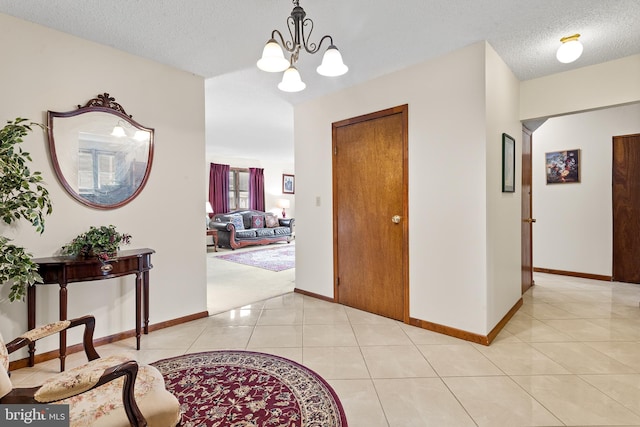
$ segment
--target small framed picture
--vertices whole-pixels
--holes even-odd
[[[545,153],[546,183],[549,184],[576,183],[580,183],[580,150],[577,149],[560,151]]]
[[[295,179],[294,175],[283,174],[283,178],[282,191],[283,194],[294,194],[295,192]]]
[[[502,192],[515,192],[515,141],[512,137],[503,132],[502,137]]]

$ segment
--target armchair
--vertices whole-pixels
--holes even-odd
[[[75,319],[56,322],[30,331],[5,344],[0,334],[0,404],[69,404],[70,426],[176,426],[180,420],[179,401],[165,389],[164,380],[160,373],[153,367],[141,364],[122,356],[112,356],[101,359],[94,348],[93,339],[95,320],[93,316],[86,316]],[[83,345],[89,363],[55,375],[38,387],[26,388],[13,388],[8,371],[9,363],[9,354],[35,341],[63,330],[84,325]]]

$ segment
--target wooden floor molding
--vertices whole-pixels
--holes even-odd
[[[150,332],[185,323],[209,316],[207,310],[182,317],[149,325],[149,332]],[[132,337],[135,337],[135,329],[100,338],[94,339],[94,346],[97,347]],[[35,355],[34,359],[36,364],[50,360],[55,359],[59,357],[59,350],[54,350]],[[26,367],[28,367],[28,357],[10,362],[9,369],[10,371]],[[82,343],[67,346],[67,356],[73,353],[84,351]],[[144,334],[141,339],[144,340]]]
[[[488,346],[496,337],[508,322],[515,314],[523,304],[523,300],[521,297],[491,331],[488,335],[482,335],[431,322],[410,317],[408,323],[413,326],[451,336],[457,338],[476,343]],[[330,302],[337,302],[332,298],[295,288],[293,292]]]
[[[418,327],[457,338],[476,343],[488,346],[494,339],[523,304],[522,298],[521,297],[510,310],[486,336],[463,330],[415,318],[410,318],[409,324]]]
[[[585,273],[567,271],[535,267],[533,269],[534,272],[538,272],[558,275],[562,275],[589,279],[605,281],[612,281],[612,276],[600,275]]]
[[[488,335],[488,343],[490,344],[494,340],[501,330],[505,327],[509,320],[513,317],[523,304],[523,298],[520,298],[516,303],[498,323],[490,332]]]
[[[294,292],[303,295],[308,296],[319,299],[325,301],[334,303],[338,302],[333,298],[307,291],[296,288],[294,288]]]

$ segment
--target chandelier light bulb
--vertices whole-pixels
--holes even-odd
[[[578,39],[581,36],[578,34],[572,35],[574,36],[565,37],[560,40],[562,43],[560,47],[558,48],[556,56],[559,62],[564,63],[569,63],[573,62],[578,59],[581,55],[583,51],[583,46]]]
[[[134,135],[134,139],[137,141],[142,141],[140,142],[148,141],[150,138],[150,133],[146,131],[140,130],[136,130]]]
[[[305,89],[306,85],[301,79],[301,77],[298,71],[294,66],[290,66],[284,73],[281,83],[278,84],[278,88],[283,91],[288,92],[297,92],[301,91]]]
[[[119,125],[118,125],[113,128],[111,135],[117,137],[125,137],[126,135],[125,131],[123,127]]]
[[[348,67],[343,63],[342,57],[339,51],[336,46],[330,45],[325,52],[321,65],[317,67],[317,71],[320,75],[332,77],[336,76],[340,76],[344,74],[348,71]]]
[[[268,41],[263,50],[263,53],[261,59],[257,61],[258,68],[264,71],[271,72],[281,72],[287,69],[290,65],[289,61],[285,59],[281,46],[273,38]]]

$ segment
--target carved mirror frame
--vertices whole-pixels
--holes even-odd
[[[48,141],[51,160],[57,178],[68,193],[79,202],[92,208],[106,210],[122,207],[137,197],[147,183],[152,165],[154,144],[154,129],[142,126],[126,113],[123,107],[105,92],[87,102],[84,106],[78,105],[76,110],[67,112],[47,111]],[[114,127],[119,127],[121,131],[119,136],[115,135]]]

